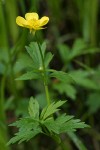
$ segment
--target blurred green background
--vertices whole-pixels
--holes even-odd
[[[64,71],[71,74],[75,81],[75,83],[68,82],[68,84],[64,83],[65,82],[61,83],[55,79],[50,81],[49,86],[50,93],[52,98],[58,99],[66,99],[69,101],[63,107],[62,111],[73,115],[78,118],[90,125],[91,125],[91,129],[80,130],[76,133],[67,133],[66,138],[62,137],[64,142],[66,146],[66,150],[100,150],[100,82],[100,0],[29,0],[0,0],[0,150],[44,150],[60,150],[60,148],[50,139],[42,135],[39,136],[27,143],[24,143],[19,145],[15,144],[8,147],[6,145],[7,141],[12,137],[17,130],[16,128],[8,127],[8,123],[9,124],[13,122],[18,118],[27,114],[27,108],[29,97],[32,96],[36,96],[42,109],[46,105],[44,92],[42,84],[38,81],[16,81],[15,79],[24,72],[29,63],[29,59],[27,54],[25,50],[25,45],[28,45],[35,38],[30,34],[28,29],[21,28],[17,26],[15,21],[17,16],[19,15],[24,17],[25,13],[30,12],[37,12],[41,18],[43,15],[49,16],[50,20],[48,25],[46,29],[38,32],[40,42],[47,41],[47,51],[51,51],[54,55],[54,58],[50,65],[51,68]]]

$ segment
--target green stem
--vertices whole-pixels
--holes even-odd
[[[43,68],[42,72],[43,70],[43,75],[44,85],[46,96],[48,106],[49,104],[50,106],[50,102],[51,103],[49,94],[48,85],[47,79],[46,70],[44,62],[44,57],[42,51],[41,46],[38,40],[38,38],[36,34],[35,32],[35,34],[36,40],[38,45],[41,57],[42,61],[42,68],[43,66],[42,70]],[[56,136],[52,136],[48,135],[48,133],[46,134],[56,141],[57,144],[61,146],[60,147],[63,149],[61,150],[66,150],[66,148],[60,137],[58,135]]]
[[[0,100],[1,98],[0,102],[0,106],[1,110],[0,111],[0,117],[3,121],[4,123],[6,119],[5,120],[6,116],[5,118],[4,105],[4,98],[5,100],[4,95],[5,84],[6,76],[4,75],[1,81],[1,95]]]
[[[5,87],[6,79],[7,67],[6,65],[4,76],[3,76],[1,81],[0,96],[0,145],[1,143],[0,148],[4,150],[9,150],[10,148],[11,147],[7,147],[6,144],[8,140],[8,134],[6,122],[6,116],[4,108],[5,96]]]
[[[41,57],[42,61],[43,73],[44,86],[46,95],[47,103],[49,106],[51,102],[50,103],[50,98],[49,94],[48,85],[47,79],[46,70],[44,62],[44,59],[42,51],[40,44],[38,40],[38,38],[36,34],[35,32],[35,34],[36,40],[38,45]]]
[[[63,150],[67,150],[66,147],[62,141],[61,141],[60,145],[62,149]]]
[[[51,138],[60,146],[62,150],[69,150],[67,148],[60,137],[61,136],[55,135],[56,136],[52,135]]]
[[[11,77],[10,75],[11,83],[11,87],[12,93],[13,93],[15,98],[17,99],[18,98],[17,94],[18,95],[16,91],[17,91],[16,88],[15,82],[14,78],[15,80],[13,67],[12,56],[11,51],[12,50],[8,49],[8,55],[9,59],[8,66],[10,66],[10,71]],[[16,102],[15,101],[15,103],[16,103]]]

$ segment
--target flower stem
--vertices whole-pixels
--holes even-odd
[[[48,83],[47,79],[46,70],[44,62],[44,59],[41,47],[37,36],[35,32],[35,34],[36,40],[38,45],[41,57],[42,61],[43,73],[44,86],[46,95],[47,103],[49,106],[51,102],[50,99],[48,87]]]

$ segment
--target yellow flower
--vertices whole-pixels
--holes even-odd
[[[43,26],[47,24],[49,20],[50,19],[46,16],[45,16],[40,19],[39,18],[38,14],[34,12],[30,13],[26,13],[25,16],[25,20],[23,17],[19,16],[16,18],[16,22],[19,26],[27,28],[31,29],[30,30],[31,33],[32,31],[35,32],[37,30],[43,29]]]

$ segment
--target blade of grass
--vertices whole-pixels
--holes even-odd
[[[90,44],[95,45],[96,45],[97,38],[96,40],[97,34],[97,18],[99,2],[98,0],[93,1],[95,0],[85,0],[84,5],[84,11],[83,15],[84,13],[83,20],[83,36],[86,42],[90,42]]]
[[[5,12],[6,23],[9,30],[8,29],[9,33],[8,31],[9,35],[10,37],[11,35],[11,40],[13,41],[11,41],[13,45],[16,41],[18,36],[18,28],[16,24],[16,20],[15,22],[17,15],[18,17],[18,12],[17,7],[18,9],[17,5],[17,1],[15,0],[8,0],[10,1],[6,1],[5,6],[5,10],[6,14]]]
[[[71,132],[67,132],[68,135],[78,149],[79,150],[88,150],[83,143],[75,133]]]
[[[7,48],[8,48],[8,42],[7,37],[8,39],[7,35],[7,32],[5,22],[3,9],[3,5],[1,3],[0,6],[0,47]]]

